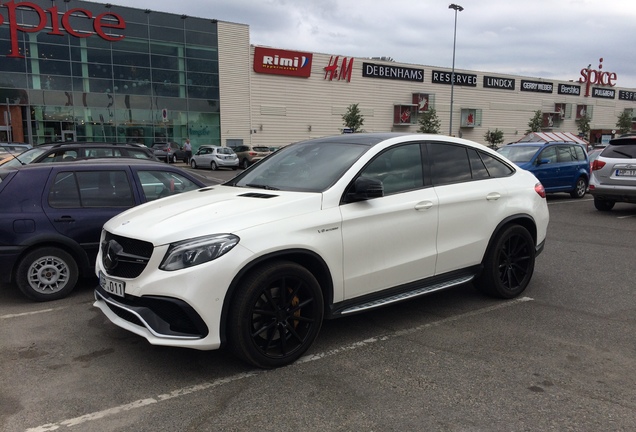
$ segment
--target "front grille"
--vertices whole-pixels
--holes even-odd
[[[102,259],[102,264],[109,275],[117,277],[128,278],[134,278],[140,275],[145,268],[152,254],[154,247],[151,243],[144,241],[119,236],[106,232],[105,237],[101,245]],[[116,242],[121,249],[110,248],[111,242]]]

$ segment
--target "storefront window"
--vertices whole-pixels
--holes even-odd
[[[69,22],[75,31],[90,33],[89,37],[75,37],[60,27],[60,34],[50,34],[54,28],[48,27],[36,32],[17,32],[15,36],[24,58],[12,58],[4,56],[0,59],[0,87],[20,89],[26,97],[15,99],[15,103],[23,105],[25,138],[34,143],[74,140],[85,141],[134,141],[149,145],[156,139],[182,141],[192,132],[194,141],[200,137],[204,142],[220,144],[217,25],[209,20],[117,6],[111,6],[108,11],[122,16],[126,22],[125,31],[113,30],[126,36],[118,41],[109,41],[95,34],[92,21],[82,12],[74,13]],[[20,28],[35,27],[40,21],[40,16],[31,8],[20,8],[17,17]],[[8,25],[0,25],[0,52],[10,53],[12,45]],[[81,7],[91,11],[94,17],[105,11],[103,5],[86,3]],[[45,10],[52,6],[49,0],[29,0]],[[58,4],[58,18],[73,7],[69,4]],[[167,122],[162,115],[163,108],[168,111]]]

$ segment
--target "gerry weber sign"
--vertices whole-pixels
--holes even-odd
[[[7,57],[21,58],[25,57],[19,51],[19,32],[28,33],[34,33],[42,31],[46,26],[51,28],[46,34],[60,36],[68,35],[78,38],[86,38],[96,35],[107,41],[114,42],[121,40],[125,36],[120,32],[126,28],[125,20],[118,14],[106,12],[94,16],[90,10],[79,8],[74,8],[60,14],[56,5],[45,9],[32,2],[16,2],[12,0],[0,5],[0,24],[8,24],[11,50]],[[37,16],[36,25],[21,25],[18,21],[17,16],[25,12],[32,12]],[[77,29],[86,27],[83,21],[92,21],[94,33]],[[6,8],[6,15],[1,12],[2,8]]]

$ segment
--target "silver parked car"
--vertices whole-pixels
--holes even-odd
[[[232,168],[235,171],[239,165],[239,160],[235,152],[231,148],[227,147],[206,145],[207,146],[201,146],[197,152],[191,157],[190,164],[192,168],[200,168],[209,167],[212,171],[222,167]]]
[[[590,192],[594,198],[595,207],[601,211],[608,211],[612,209],[616,202],[636,203],[636,136],[624,136],[610,140],[609,144],[592,163],[592,174],[589,187]]]

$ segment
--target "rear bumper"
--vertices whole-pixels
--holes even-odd
[[[608,201],[612,201],[632,203],[636,203],[636,187],[630,186],[611,186],[592,184],[589,190],[589,192],[594,198]]]

